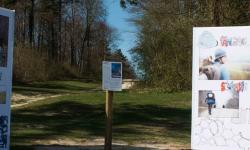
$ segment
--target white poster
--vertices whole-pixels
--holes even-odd
[[[122,63],[120,62],[113,62],[103,61],[102,66],[102,74],[103,90],[114,91],[121,91],[122,89]]]
[[[191,145],[192,149],[216,150],[234,150],[239,149],[250,150],[250,81],[250,27],[246,26],[240,27],[211,27],[193,28],[193,76],[192,99],[192,134]]]
[[[10,109],[11,101],[10,103],[11,98],[12,80],[12,68],[13,56],[14,26],[14,11],[9,10],[2,8],[0,8],[0,150],[7,150],[9,149],[10,139]]]

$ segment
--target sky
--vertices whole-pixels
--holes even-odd
[[[136,28],[134,24],[128,21],[128,19],[133,16],[127,12],[122,8],[120,6],[120,0],[104,0],[104,4],[106,5],[107,11],[107,21],[110,26],[117,29],[119,37],[118,45],[118,49],[121,49],[124,55],[131,61],[131,55],[129,54],[129,50],[135,46],[136,38]]]

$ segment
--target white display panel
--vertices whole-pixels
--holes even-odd
[[[121,91],[122,89],[122,63],[120,62],[113,62],[103,61],[102,66],[102,84],[103,90],[112,91]]]
[[[193,28],[193,76],[192,99],[192,134],[191,145],[192,149],[217,150],[226,149],[224,150],[250,149],[250,93],[249,89],[250,83],[250,27],[246,26],[240,27],[209,27]]]
[[[1,8],[0,9],[0,130],[0,150],[7,150],[9,149],[10,141],[10,122],[11,118],[10,113],[11,98],[12,80],[12,70],[13,54],[14,32],[14,18],[15,12],[7,9]]]

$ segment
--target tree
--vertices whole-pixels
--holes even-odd
[[[128,60],[126,56],[124,56],[124,55],[121,50],[122,49],[119,49],[115,51],[116,52],[111,53],[108,59],[109,60],[111,61],[122,62],[123,78],[126,79],[132,79],[136,78],[136,76],[133,68],[132,67],[131,63]]]
[[[126,8],[127,7],[127,3],[129,3],[131,5],[137,5],[138,4],[138,0],[120,0],[120,3],[121,7]]]
[[[245,25],[249,24],[249,19],[250,15],[249,11],[250,3],[249,1],[225,0],[212,0],[212,1],[196,0],[138,0],[136,5],[130,5],[127,10],[132,13],[139,14],[133,19],[136,26],[137,25],[139,30],[138,35],[138,44],[132,51],[135,60],[143,73],[143,78],[147,84],[155,87],[159,87],[167,91],[172,91],[187,90],[191,88],[192,66],[192,26],[211,26],[234,25]],[[120,3],[129,4],[127,0]]]
[[[15,53],[17,54],[14,61],[15,68],[19,68],[19,71],[13,72],[18,79],[27,79],[27,74],[32,75],[34,74],[30,72],[36,70],[38,66],[28,65],[23,63],[38,64],[45,67],[45,69],[41,69],[43,75],[48,79],[55,78],[66,75],[85,78],[100,78],[102,61],[107,58],[115,41],[115,30],[108,26],[106,19],[106,9],[102,0],[56,0],[52,1],[48,0],[6,0],[0,2],[1,5],[16,10],[15,43]],[[23,69],[21,65],[30,67],[30,69]],[[20,55],[22,51],[27,54]],[[44,66],[40,64],[44,62]]]

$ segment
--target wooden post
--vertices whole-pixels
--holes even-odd
[[[112,107],[113,95],[113,91],[106,91],[106,127],[105,142],[105,150],[112,150]]]

